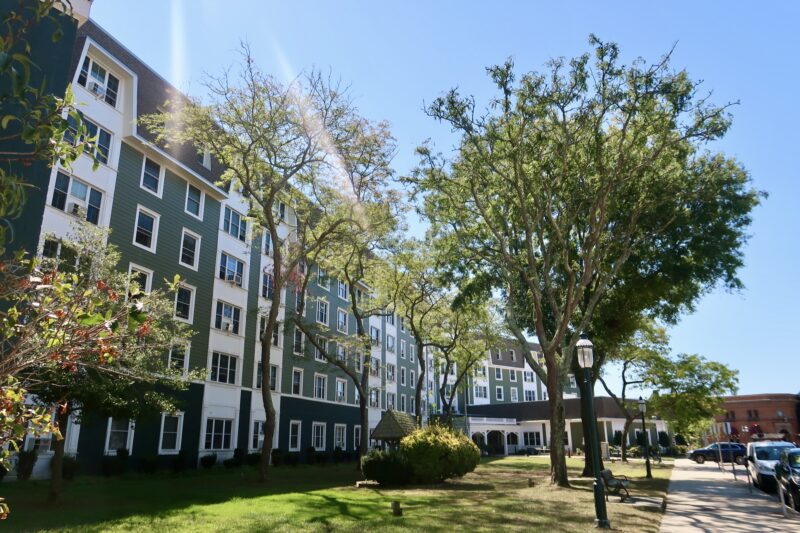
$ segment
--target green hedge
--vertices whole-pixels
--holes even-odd
[[[411,472],[408,462],[402,453],[397,451],[388,451],[374,450],[362,457],[361,464],[362,472],[366,478],[377,482],[382,485],[403,485],[411,482]]]

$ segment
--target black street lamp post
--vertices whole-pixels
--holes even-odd
[[[579,365],[583,370],[586,387],[586,405],[591,418],[588,430],[588,438],[592,453],[592,466],[594,478],[593,487],[596,518],[596,527],[601,528],[610,528],[604,496],[603,484],[601,479],[599,449],[596,422],[596,416],[593,403],[593,389],[591,379],[591,370],[593,363],[593,344],[588,340],[588,336],[584,332],[576,345]]]
[[[642,431],[644,440],[646,465],[646,479],[652,479],[651,467],[650,460],[650,454],[649,435],[646,429],[645,423],[646,401],[640,397],[639,400],[639,409],[641,414],[642,424]]]

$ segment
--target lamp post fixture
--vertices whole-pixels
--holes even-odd
[[[652,479],[651,466],[650,462],[649,439],[649,435],[646,430],[645,423],[646,403],[644,399],[640,397],[638,402],[641,415],[642,423],[642,431],[644,439],[645,447],[646,473],[646,479]]]
[[[580,340],[576,343],[576,348],[579,366],[583,369],[584,378],[586,385],[586,405],[591,419],[588,430],[588,438],[592,453],[592,466],[594,478],[593,487],[596,518],[596,527],[601,528],[610,528],[604,496],[603,484],[601,478],[599,460],[599,449],[596,424],[596,416],[593,403],[593,389],[591,379],[591,370],[593,363],[593,345],[586,334],[582,332]]]

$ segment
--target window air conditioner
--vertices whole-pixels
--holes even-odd
[[[80,204],[72,202],[74,203],[68,203],[68,207],[67,211],[71,214],[75,216],[82,216],[82,212],[83,208]]]
[[[242,276],[237,274],[237,275],[234,276],[234,283],[238,285],[241,285],[242,283]]]
[[[106,87],[97,82],[92,81],[89,86],[89,90],[97,97],[105,97]]]
[[[232,323],[228,321],[223,321],[221,325],[222,325],[222,328],[221,329],[227,332],[231,332],[232,330]]]

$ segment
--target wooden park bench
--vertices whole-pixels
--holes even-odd
[[[619,476],[614,476],[611,470],[606,469],[601,472],[601,477],[603,480],[606,490],[606,500],[608,500],[609,493],[620,496],[620,500],[621,502],[630,497],[627,487],[631,484],[627,477],[623,475]]]

